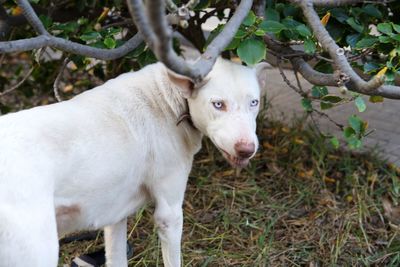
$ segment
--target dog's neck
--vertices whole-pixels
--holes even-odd
[[[184,112],[178,117],[176,125],[178,126],[182,123],[186,122],[187,123],[193,128],[197,130],[198,130],[193,123],[193,120],[192,122],[189,106],[187,101],[186,99],[186,103],[187,111]]]

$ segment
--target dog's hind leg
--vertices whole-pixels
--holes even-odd
[[[126,238],[127,232],[127,219],[123,219],[123,220],[115,224],[108,226],[104,227],[105,248],[106,254],[106,267],[122,267],[127,266],[127,236]]]

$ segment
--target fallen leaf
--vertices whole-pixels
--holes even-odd
[[[331,14],[330,12],[327,12],[323,17],[321,20],[321,24],[324,26],[326,26],[330,18]]]

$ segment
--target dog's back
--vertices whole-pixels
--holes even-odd
[[[103,227],[121,220],[134,212],[149,196],[150,188],[155,179],[169,172],[171,168],[183,168],[186,173],[190,168],[192,155],[199,147],[200,134],[194,140],[189,126],[176,126],[177,119],[185,104],[182,99],[165,80],[165,67],[159,63],[148,67],[137,73],[125,74],[99,87],[84,93],[69,101],[36,108],[0,117],[0,266],[57,266],[57,226],[59,235],[77,230]],[[38,262],[30,262],[34,258]]]

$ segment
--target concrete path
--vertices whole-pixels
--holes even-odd
[[[365,98],[367,108],[365,112],[359,114],[353,102],[346,104],[327,110],[327,114],[336,121],[347,126],[347,119],[349,115],[356,114],[369,123],[369,129],[375,129],[372,133],[363,140],[366,147],[376,147],[381,151],[383,156],[391,162],[400,166],[400,100],[393,100],[385,99],[383,103],[374,103],[368,102],[368,98]],[[304,112],[300,102],[301,97],[288,86],[283,80],[278,69],[272,67],[267,73],[269,80],[267,87],[267,94],[270,105],[269,113],[272,117],[285,120],[289,122],[293,117],[300,117]],[[343,136],[337,127],[325,118],[319,118],[320,129],[324,131],[330,131],[338,137]],[[292,71],[286,69],[285,74],[294,86],[296,81]],[[310,89],[311,85],[307,82],[302,80],[303,89]],[[329,88],[330,93],[338,93],[338,88]]]

